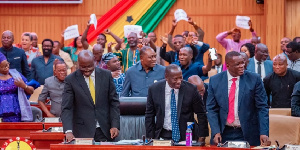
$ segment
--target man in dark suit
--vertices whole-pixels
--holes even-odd
[[[153,138],[157,139],[161,138],[166,139],[172,139],[176,142],[181,140],[185,140],[185,134],[187,127],[187,122],[194,122],[194,113],[198,114],[197,115],[199,129],[197,133],[193,132],[195,136],[192,137],[200,137],[198,141],[204,142],[206,136],[208,136],[208,126],[205,108],[201,99],[201,97],[197,90],[196,86],[193,85],[183,80],[182,73],[180,67],[174,64],[172,64],[166,67],[165,76],[166,80],[162,80],[153,84],[149,88],[147,100],[146,112],[145,116],[146,134],[147,138]]]
[[[225,58],[226,65],[228,70],[214,76],[210,78],[208,93],[207,104],[206,106],[208,114],[207,114],[209,123],[211,128],[211,144],[216,144],[220,142],[224,143],[226,141],[248,141],[250,145],[255,146],[262,144],[267,145],[269,144],[268,138],[269,132],[269,121],[267,97],[261,78],[256,74],[244,70],[244,60],[240,53],[233,51],[228,53]]]
[[[90,51],[81,51],[78,56],[79,69],[65,78],[65,83],[62,105],[62,112],[61,116],[63,125],[64,132],[66,133],[67,141],[70,142],[74,137],[81,138],[94,138],[95,142],[104,141],[110,141],[118,136],[120,125],[120,117],[119,102],[112,76],[110,72],[99,68],[95,68],[94,64],[93,55]]]
[[[247,67],[247,70],[258,74],[261,76],[261,79],[265,78],[268,75],[273,72],[273,64],[271,60],[267,60],[268,55],[269,57],[268,50],[267,46],[261,43],[260,43],[258,44],[257,44],[255,49],[255,53],[254,57],[253,57],[249,59],[249,63]]]
[[[223,70],[222,59],[222,55],[219,53],[217,53],[217,58],[218,59],[214,60],[214,64],[216,65],[212,66],[212,69],[216,69],[217,71],[217,73],[221,73]]]

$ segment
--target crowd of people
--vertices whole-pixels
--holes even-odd
[[[253,38],[241,40],[241,30],[237,28],[217,34],[216,39],[223,47],[226,54],[224,58],[220,53],[216,54],[217,59],[213,60],[209,52],[207,62],[202,61],[204,54],[210,48],[209,44],[203,42],[204,32],[189,16],[188,22],[196,31],[184,31],[180,34],[173,35],[177,24],[174,19],[168,37],[160,37],[163,45],[156,45],[157,37],[153,31],[147,34],[141,32],[142,39],[137,34],[132,32],[126,37],[127,43],[107,29],[97,37],[97,43],[91,47],[86,38],[91,24],[88,23],[83,35],[75,38],[72,46],[68,47],[64,46],[64,37],[62,33],[60,42],[45,38],[39,45],[37,33],[25,32],[21,35],[21,43],[15,43],[13,31],[6,31],[2,32],[2,46],[0,50],[0,116],[4,122],[11,122],[30,121],[30,107],[22,107],[28,105],[28,98],[40,84],[44,87],[38,98],[38,102],[43,112],[49,117],[61,117],[68,142],[77,137],[91,137],[98,141],[110,141],[118,136],[120,127],[119,97],[147,97],[145,120],[146,134],[147,138],[164,139],[171,139],[177,142],[184,140],[188,122],[195,122],[194,138],[203,143],[208,135],[208,122],[211,129],[211,144],[216,144],[230,140],[248,141],[252,145],[269,145],[269,108],[292,108],[292,116],[300,116],[300,37],[296,37],[292,40],[286,36],[280,41],[282,53],[270,59],[268,46],[263,44],[249,21],[250,30]],[[107,43],[106,36],[112,36],[115,41]],[[49,111],[46,106],[46,101],[50,98],[51,104]],[[167,51],[167,44],[172,50]],[[165,62],[171,64],[165,67]],[[210,81],[204,84],[205,79]]]

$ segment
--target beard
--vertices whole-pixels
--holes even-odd
[[[43,49],[43,55],[47,57],[51,55],[52,53],[52,49]]]

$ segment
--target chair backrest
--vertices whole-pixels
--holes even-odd
[[[147,99],[147,97],[121,97],[120,100],[120,115],[145,115]]]
[[[278,115],[291,116],[291,108],[270,108],[269,111],[270,116],[271,114]]]
[[[39,107],[31,106],[33,118],[33,122],[41,122],[43,119],[42,113],[41,109],[37,108]]]
[[[29,99],[30,102],[38,102],[38,98],[40,94],[41,93],[44,86],[42,84],[41,86],[34,90],[34,92]]]

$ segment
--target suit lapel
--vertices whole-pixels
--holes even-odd
[[[224,71],[223,76],[221,82],[221,84],[219,84],[220,88],[220,89],[224,89],[223,93],[222,91],[223,96],[222,96],[223,98],[223,102],[226,104],[224,105],[228,113],[229,98],[228,95],[228,80],[227,71]]]
[[[88,87],[86,82],[85,81],[85,80],[82,73],[81,74],[80,70],[77,70],[76,73],[76,77],[78,81],[78,82],[82,88],[84,92],[87,96],[90,102],[94,105],[93,99],[92,98]]]
[[[182,81],[179,91],[178,96],[177,112],[178,120],[180,119],[181,109],[183,100],[184,92],[185,94],[184,86],[184,82]]]
[[[101,74],[101,70],[97,68],[95,68],[95,104],[97,104],[99,98],[100,97],[98,96],[103,94],[100,94],[101,92],[100,86],[102,78]]]
[[[250,72],[255,72],[255,66],[254,57],[252,57],[251,59],[250,57],[248,68],[247,66],[247,70],[252,71]]]
[[[239,111],[241,104],[242,99],[243,101],[244,94],[244,90],[245,84],[244,77],[246,73],[246,71],[244,74],[240,76],[239,86],[238,101],[238,109]]]
[[[161,105],[160,105],[162,109],[162,115],[164,119],[165,115],[165,100],[166,102],[165,97],[165,91],[166,83],[166,79],[165,82],[161,82],[163,83],[163,86],[159,86],[161,87],[159,91],[161,93],[157,95],[160,96],[162,96],[161,99],[159,97],[160,101]]]

